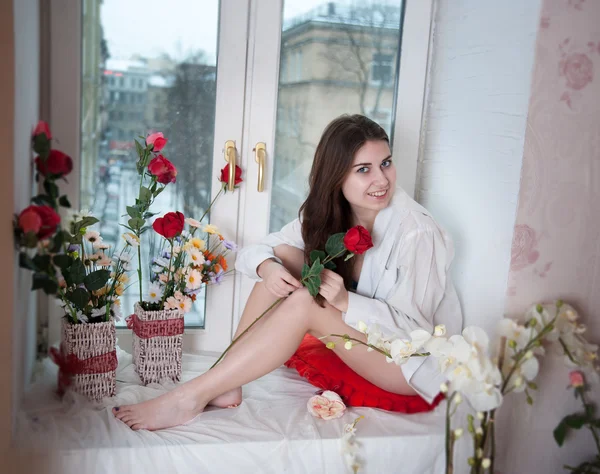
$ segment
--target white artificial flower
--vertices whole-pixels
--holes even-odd
[[[165,268],[169,267],[169,261],[161,257],[157,257],[154,259],[154,263],[159,266]]]
[[[185,219],[185,221],[189,226],[197,228],[200,228],[202,224],[200,222],[195,219],[189,217]]]
[[[358,321],[357,328],[361,333],[367,334],[369,329],[367,325],[362,321]]]
[[[95,317],[104,316],[106,315],[106,308],[104,307],[100,308],[93,308],[91,312],[91,317]]]
[[[406,339],[392,339],[390,353],[392,358],[397,365],[401,365],[407,362],[411,356],[420,350],[432,337],[430,333],[422,329],[412,330],[410,334],[410,340]]]
[[[186,313],[190,311],[192,306],[192,302],[191,298],[185,296],[180,299],[177,299],[177,308],[183,312],[184,313]]]
[[[504,318],[498,322],[496,329],[496,333],[500,338],[504,336],[507,340],[507,343],[512,340],[516,345],[515,350],[518,351],[524,348],[530,341],[532,334],[532,329],[531,329],[519,324],[512,319]]]
[[[197,249],[193,247],[186,251],[190,259],[194,266],[199,266],[204,264],[205,260],[205,258],[201,251],[197,250]]]
[[[168,297],[165,302],[165,309],[177,309],[179,308],[178,304],[178,300],[175,297],[171,296],[172,297]]]
[[[124,241],[125,240],[126,244],[135,248],[137,248],[140,244],[140,240],[135,234],[131,233],[127,233],[123,234],[123,236]]]
[[[217,234],[219,233],[218,229],[215,225],[209,224],[208,224],[204,226],[203,231],[210,234]]]
[[[353,346],[353,345],[352,341],[349,341],[349,340],[345,342],[344,347],[347,350],[351,350]]]
[[[99,241],[102,241],[102,239],[99,232],[94,230],[89,230],[83,235],[84,239],[92,243],[92,244]]]
[[[120,321],[122,317],[122,313],[120,304],[116,301],[111,305],[111,309],[112,315],[115,320],[116,321]]]
[[[163,289],[159,283],[157,282],[153,282],[149,287],[148,292],[149,296],[148,301],[152,303],[158,303],[162,299],[163,293]]]
[[[434,334],[432,334],[436,337],[440,337],[445,336],[446,332],[446,328],[445,325],[441,324],[440,325],[436,325],[434,329]]]
[[[202,281],[202,277],[201,273],[197,270],[188,271],[185,279],[186,281],[186,290],[195,290],[201,287]]]
[[[106,250],[110,248],[110,245],[107,244],[100,240],[93,243],[93,248],[99,250]]]
[[[98,266],[107,267],[112,265],[112,259],[109,257],[105,255],[101,255],[103,256],[96,262]]]

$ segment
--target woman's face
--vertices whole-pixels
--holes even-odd
[[[342,186],[342,192],[355,212],[378,211],[387,207],[390,202],[394,192],[396,181],[396,170],[393,163],[389,146],[386,140],[369,140],[357,152],[354,157],[352,166]]]

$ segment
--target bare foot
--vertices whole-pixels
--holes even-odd
[[[210,401],[208,404],[214,406],[222,408],[233,408],[239,406],[242,401],[242,388],[238,387],[222,394]]]
[[[186,390],[182,390],[183,387],[174,390],[157,398],[141,403],[112,408],[114,416],[128,425],[131,429],[136,430],[144,429],[152,431],[167,428],[184,424],[190,421],[203,411],[204,405],[195,397]]]

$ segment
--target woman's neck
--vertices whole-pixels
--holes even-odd
[[[364,227],[371,233],[373,232],[373,228],[376,217],[379,211],[359,210],[353,210],[352,216],[353,224],[354,226],[359,225]]]

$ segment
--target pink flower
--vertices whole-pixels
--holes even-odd
[[[338,418],[344,414],[346,407],[337,393],[330,391],[325,391],[320,395],[315,395],[308,400],[307,406],[309,413],[318,418],[328,420]]]
[[[511,261],[510,270],[515,271],[520,270],[536,262],[539,257],[539,253],[536,248],[537,242],[535,230],[527,225],[516,225],[515,227],[511,252]]]
[[[164,147],[168,141],[164,136],[162,132],[156,132],[147,136],[146,141],[147,146],[149,145],[153,145],[152,151],[157,152],[161,151]]]
[[[570,385],[574,388],[578,388],[584,386],[585,382],[583,373],[580,371],[572,371],[569,373]]]
[[[573,53],[560,63],[560,73],[566,77],[567,82],[566,86],[576,90],[582,90],[587,84],[593,80],[593,64],[587,55],[580,53]]]
[[[47,140],[51,140],[52,138],[51,132],[47,123],[43,121],[39,121],[33,133],[34,138],[35,137],[41,134],[45,134]]]
[[[148,166],[148,169],[151,174],[156,177],[159,183],[164,184],[172,183],[176,182],[177,170],[176,168],[168,159],[161,155],[157,155],[156,157],[151,160]]]

